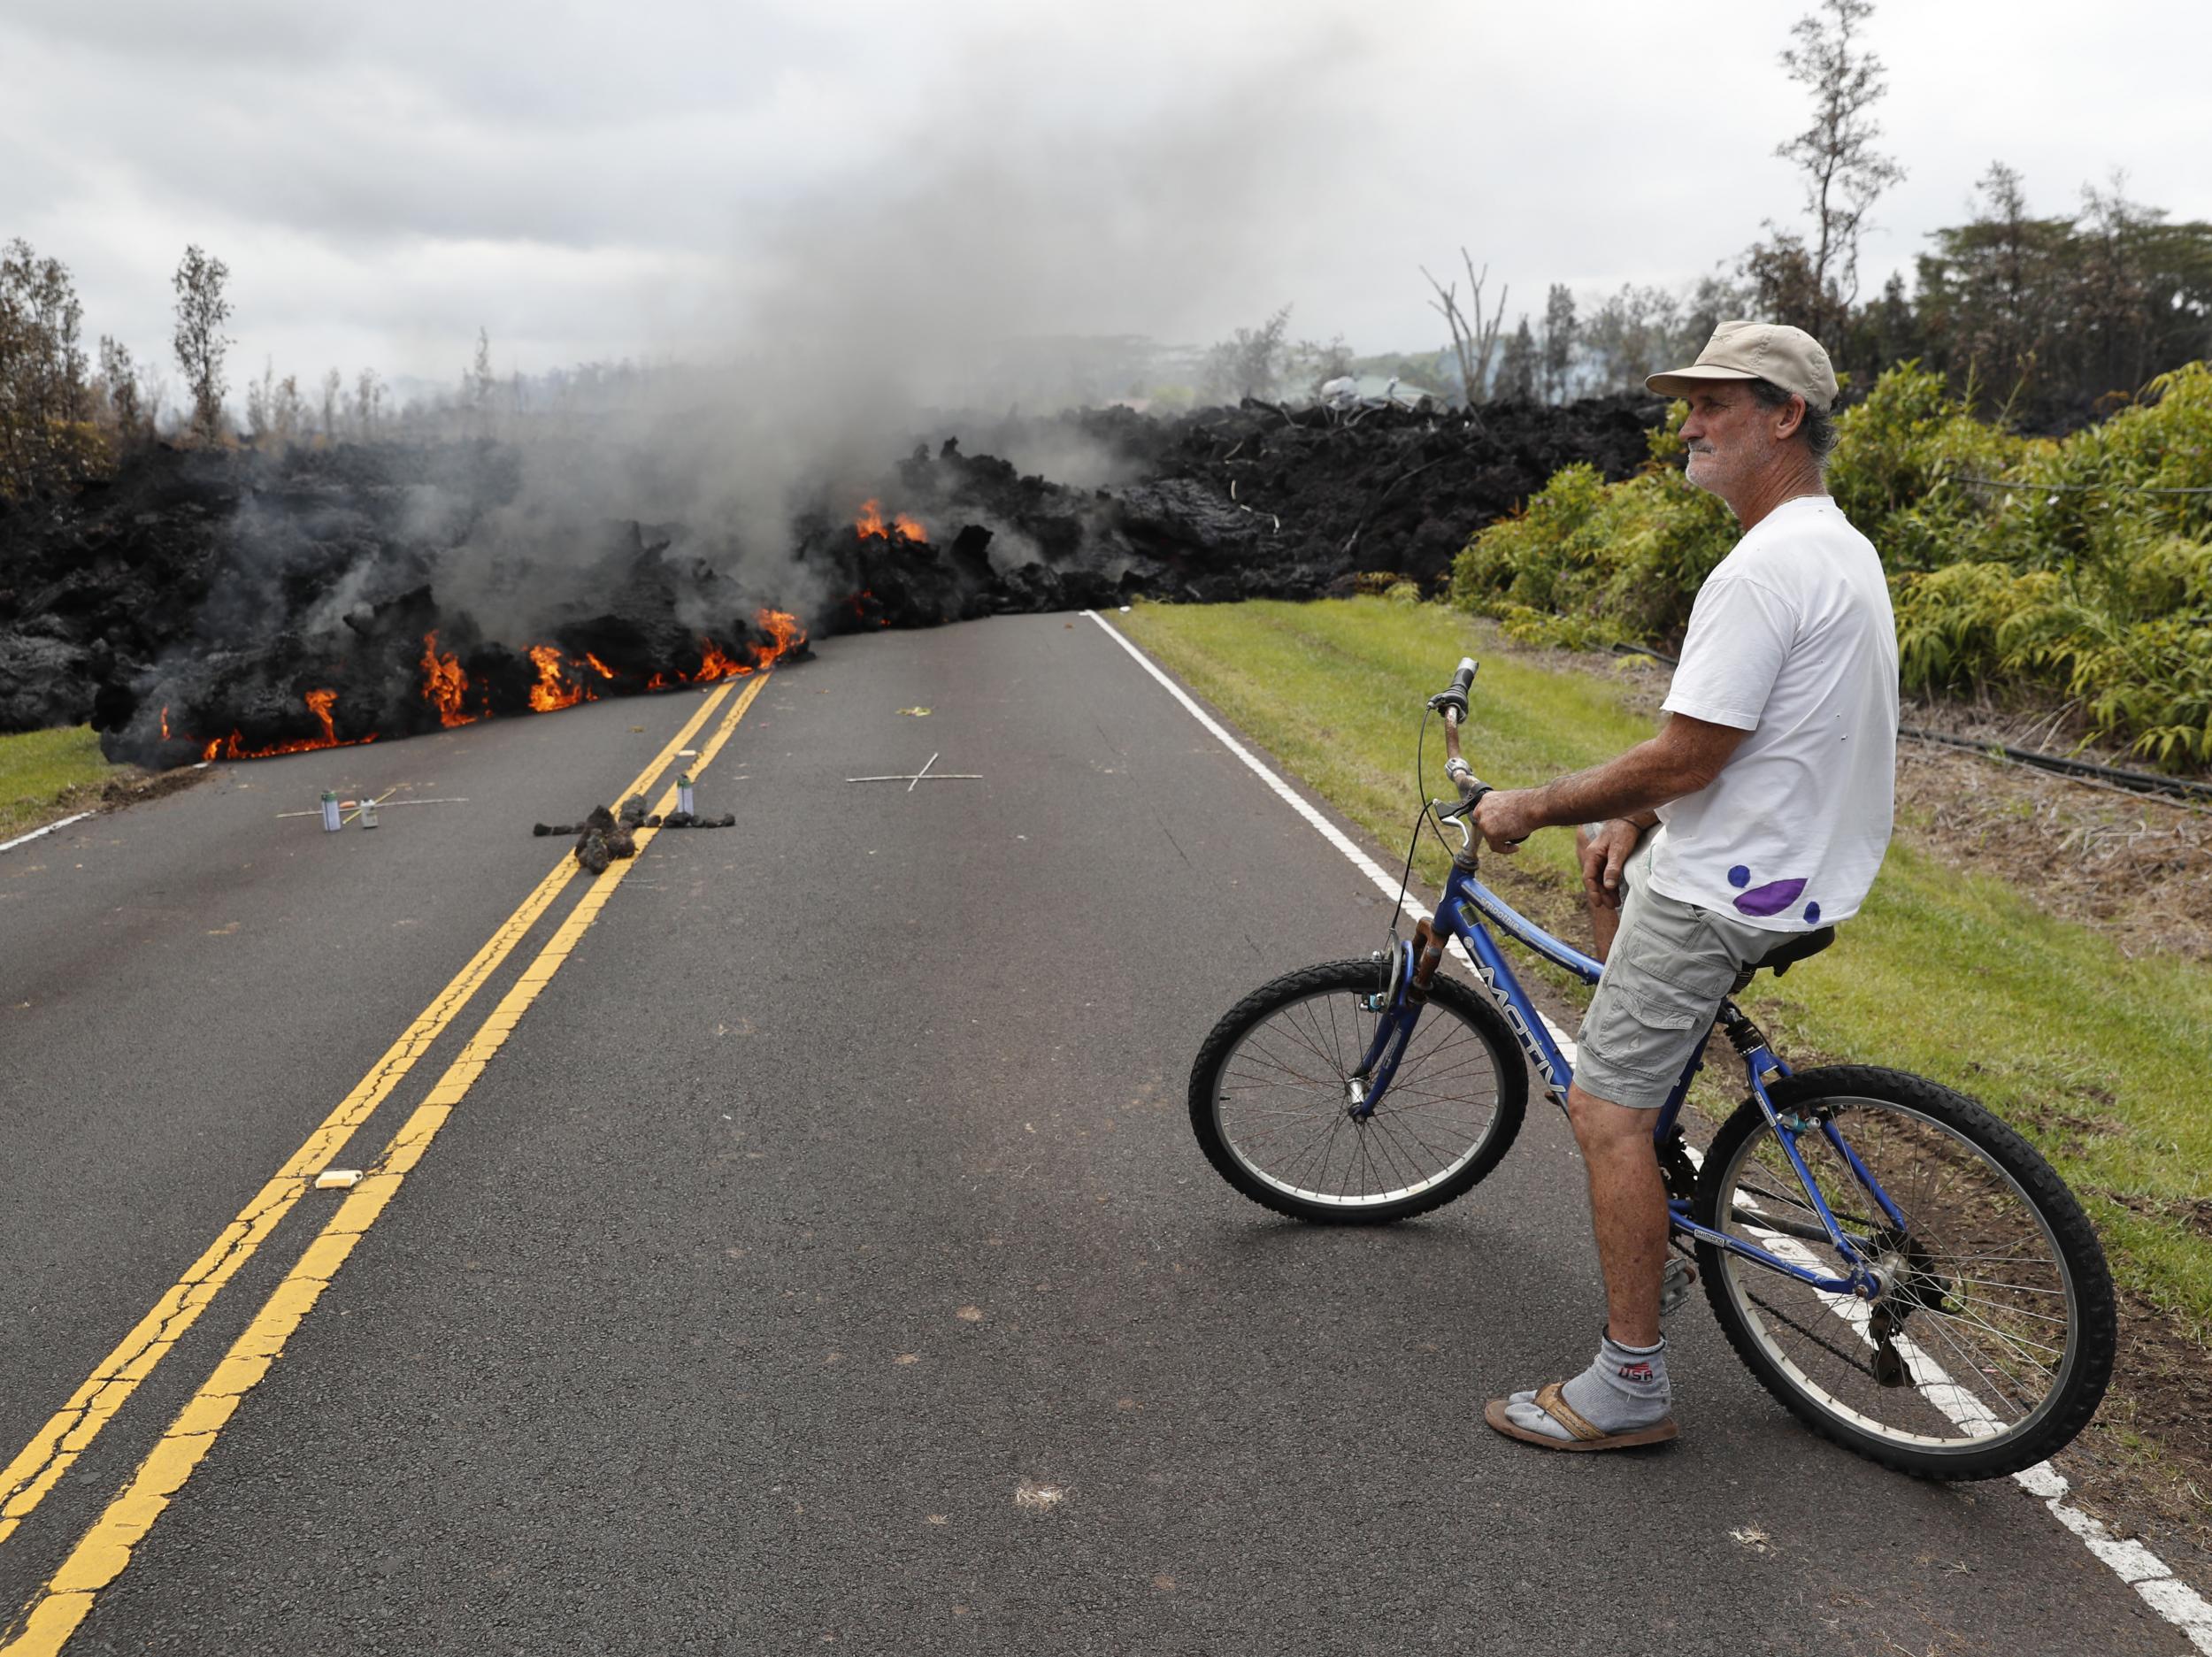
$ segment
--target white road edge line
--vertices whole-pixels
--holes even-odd
[[[2045,1504],[2055,1518],[2160,1615],[2185,1633],[2197,1650],[2212,1657],[2212,1604],[2180,1578],[2156,1555],[2139,1543],[2114,1538],[2102,1523],[2066,1502],[2069,1482],[2046,1461],[2012,1476],[2015,1481]],[[1387,897],[1398,897],[1398,883],[1312,805],[1252,754],[1120,631],[1094,610],[1080,612],[1094,621],[1197,720],[1199,724],[1367,876]],[[1544,1021],[1571,1065],[1578,1055],[1574,1043],[1548,1016]],[[1433,912],[1433,905],[1418,903],[1409,888],[1402,907],[1425,918]]]
[[[0,844],[0,853],[4,853],[48,834],[96,815],[96,810],[78,813],[19,836]]]

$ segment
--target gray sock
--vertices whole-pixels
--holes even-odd
[[[1609,1333],[1602,1336],[1597,1356],[1586,1369],[1566,1383],[1561,1392],[1566,1404],[1594,1426],[1607,1433],[1632,1431],[1655,1424],[1671,1413],[1671,1388],[1666,1370],[1664,1339],[1650,1348],[1628,1347],[1615,1342]],[[1510,1394],[1508,1415],[1516,1423],[1563,1439],[1572,1435],[1535,1404],[1533,1392]]]

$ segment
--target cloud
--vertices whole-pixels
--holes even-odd
[[[1200,341],[1294,302],[1294,330],[1378,349],[1423,346],[1438,336],[1418,265],[1443,272],[1463,242],[1532,311],[1551,280],[1588,290],[1695,276],[1797,208],[1797,186],[1771,149],[1801,118],[1801,96],[1774,63],[1792,15],[1758,0],[1721,0],[1692,12],[1604,4],[1574,12],[1417,0],[1368,10],[1286,0],[1038,7],[1011,0],[572,7],[393,0],[375,7],[315,8],[249,0],[210,9],[116,1],[22,10],[0,21],[12,96],[0,109],[0,234],[24,234],[77,271],[89,327],[156,350],[167,335],[168,275],[186,239],[220,252],[235,272],[241,357],[307,372],[331,359],[442,378],[457,371],[481,323],[507,366],[688,349],[758,328],[958,357],[984,333],[1142,330]],[[2212,217],[2212,182],[2198,165],[2212,121],[2187,76],[2144,76],[2146,42],[2168,63],[2212,53],[2212,12],[2145,0],[2112,0],[2090,20],[2051,0],[1962,0],[1942,8],[1884,4],[1870,29],[1893,86],[1880,115],[1911,177],[1878,209],[1869,270],[1909,262],[1932,226],[1953,221],[1993,156],[2023,167],[2039,203],[2068,205],[2081,181],[2125,165],[2137,196],[2186,216]]]

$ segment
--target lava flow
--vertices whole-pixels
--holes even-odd
[[[904,513],[895,514],[889,530],[886,528],[878,499],[871,499],[864,502],[855,521],[856,535],[859,539],[879,538],[887,540],[895,537],[914,543],[926,543],[926,528],[918,520]]]
[[[341,739],[336,736],[333,712],[336,701],[335,690],[322,688],[307,692],[303,699],[324,728],[322,736],[249,748],[243,742],[242,732],[235,730],[226,739],[218,739],[204,744],[203,761],[257,759],[347,746],[365,745],[377,740],[375,733],[357,739]],[[169,735],[165,707],[162,714],[162,728],[165,740]]]
[[[756,623],[769,638],[768,644],[751,648],[751,663],[737,661],[710,639],[702,639],[703,660],[699,671],[688,679],[680,672],[676,677],[680,682],[706,683],[749,674],[772,665],[777,660],[806,644],[807,634],[795,615],[764,607],[756,613]]]

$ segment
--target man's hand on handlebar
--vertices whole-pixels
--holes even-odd
[[[1620,885],[1622,868],[1638,843],[1643,831],[1637,825],[1620,817],[1589,826],[1594,831],[1583,840],[1578,852],[1586,888],[1594,901],[1616,909],[1621,907]]]
[[[1536,810],[1536,791],[1523,789],[1493,789],[1482,795],[1469,814],[1471,822],[1493,850],[1503,854],[1513,853],[1530,832],[1545,825]]]

